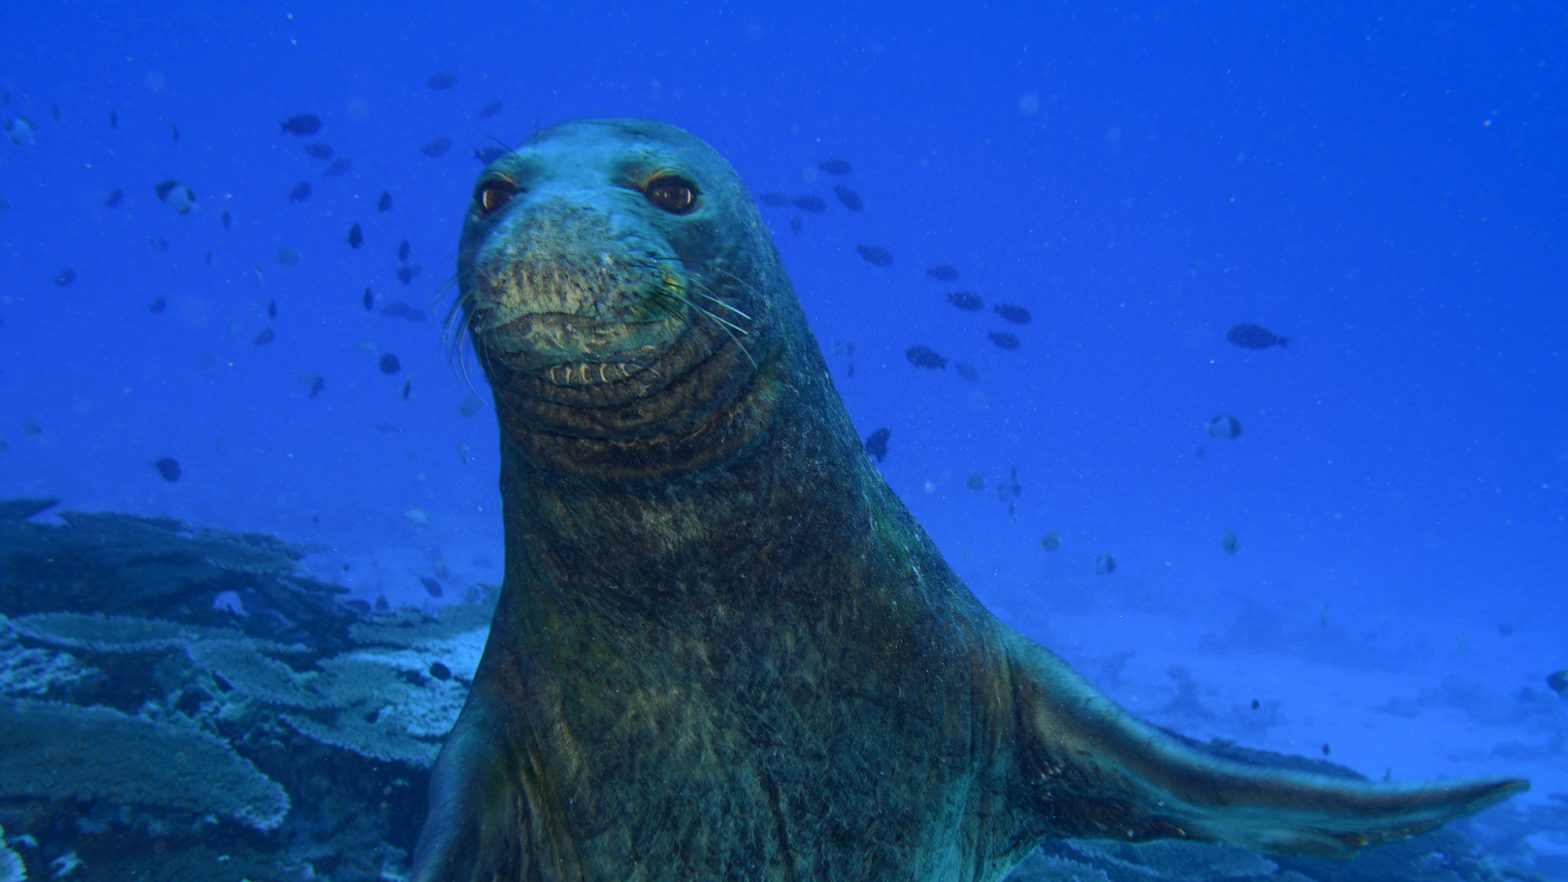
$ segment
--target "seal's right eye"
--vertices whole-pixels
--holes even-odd
[[[476,201],[482,214],[489,215],[507,204],[518,192],[516,186],[509,181],[502,179],[496,179],[482,183],[476,196]]]

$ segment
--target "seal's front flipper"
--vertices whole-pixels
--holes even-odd
[[[1223,842],[1263,851],[1321,855],[1350,855],[1362,846],[1410,836],[1481,809],[1528,787],[1523,780],[1498,779],[1435,783],[1427,785],[1387,785],[1245,764],[1196,749],[1132,717],[1047,650],[1018,638],[1014,646],[1019,744],[1016,758],[1023,788],[1045,836],[1113,838],[1130,841],[1170,838]]]

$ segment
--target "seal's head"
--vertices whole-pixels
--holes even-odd
[[[467,213],[459,262],[460,305],[496,399],[504,433],[536,464],[596,473],[692,467],[744,445],[755,417],[760,380],[781,357],[776,323],[797,321],[795,298],[766,295],[787,283],[774,248],[748,193],[724,159],[696,137],[666,124],[636,120],[593,120],[552,127],[488,167],[478,181]]]

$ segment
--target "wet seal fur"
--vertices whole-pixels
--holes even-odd
[[[1214,756],[1130,717],[1055,656],[996,621],[954,574],[864,454],[763,223],[738,177],[715,151],[683,130],[644,120],[594,120],[553,127],[484,171],[465,223],[459,267],[462,315],[493,391],[501,430],[505,584],[469,699],[439,758],[412,875],[414,882],[557,880],[996,880],[1048,837],[1211,840],[1282,852],[1334,855],[1430,829],[1527,787],[1517,779],[1388,786],[1247,765]]]

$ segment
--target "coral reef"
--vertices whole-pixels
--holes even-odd
[[[26,882],[27,878],[26,866],[19,854],[12,850],[6,840],[4,827],[0,825],[0,882]]]

